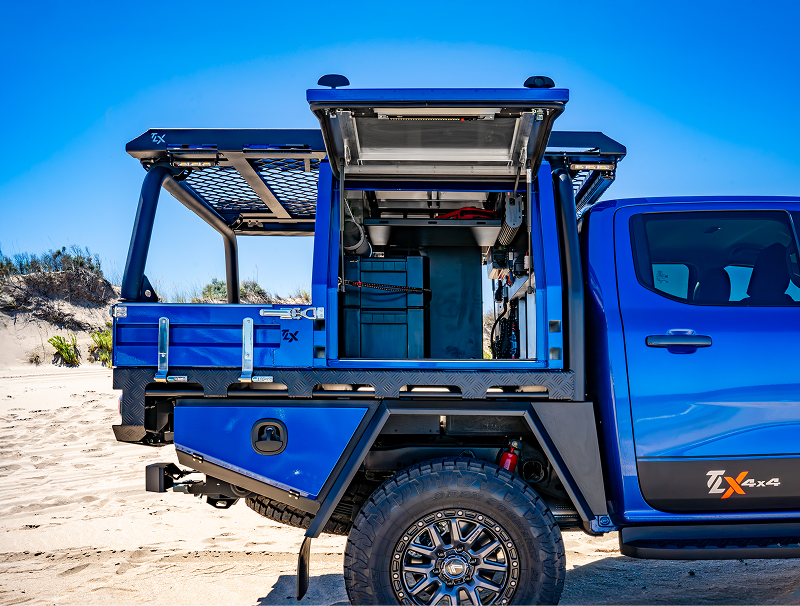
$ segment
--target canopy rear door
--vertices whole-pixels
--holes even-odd
[[[367,89],[363,90],[309,90],[307,96],[312,110],[320,121],[327,150],[336,174],[343,165],[347,180],[470,180],[513,181],[529,159],[535,171],[542,158],[554,119],[561,113],[569,97],[566,89]]]

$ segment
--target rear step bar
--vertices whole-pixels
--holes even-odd
[[[630,557],[646,559],[662,559],[695,560],[760,558],[767,559],[800,558],[800,523],[792,522],[770,523],[682,526],[648,526],[623,528],[619,534],[620,552]]]

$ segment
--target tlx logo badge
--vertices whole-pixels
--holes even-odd
[[[282,340],[290,342],[298,341],[298,335],[299,331],[290,332],[287,328],[282,331]]]
[[[743,471],[735,477],[725,476],[725,470],[713,470],[707,472],[708,479],[709,494],[722,494],[721,498],[726,499],[735,494],[745,495],[744,487],[755,488],[771,486],[780,486],[780,478],[773,478],[769,480],[763,480],[745,479],[749,471]],[[723,486],[723,479],[725,483]]]

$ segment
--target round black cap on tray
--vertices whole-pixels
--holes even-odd
[[[338,87],[351,85],[349,81],[345,76],[337,74],[328,74],[323,76],[319,79],[317,84],[321,86],[326,86],[334,89]]]
[[[550,78],[546,76],[532,76],[527,78],[523,85],[527,88],[552,88],[555,86],[554,81]]]

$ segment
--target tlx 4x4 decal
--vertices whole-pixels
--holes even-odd
[[[709,488],[709,494],[722,494],[721,498],[726,499],[735,494],[746,495],[744,488],[757,488],[771,486],[775,487],[780,486],[780,478],[774,478],[766,480],[745,479],[749,471],[741,471],[735,478],[731,476],[725,476],[725,470],[713,470],[706,472],[709,477],[707,484]]]

